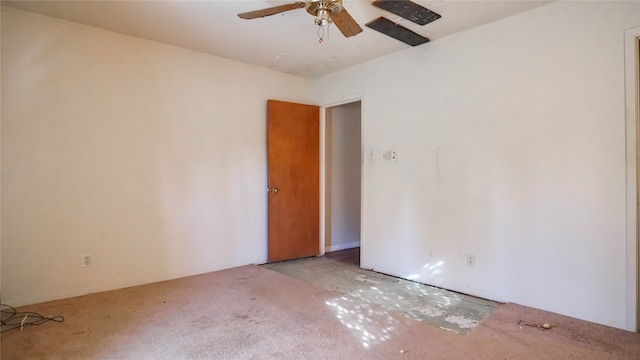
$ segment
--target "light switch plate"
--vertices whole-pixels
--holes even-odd
[[[398,162],[398,150],[396,149],[385,149],[382,151],[381,162],[386,163],[391,163]]]

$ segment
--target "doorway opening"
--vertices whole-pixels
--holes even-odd
[[[324,108],[324,150],[323,172],[324,187],[323,198],[324,206],[322,227],[324,231],[323,252],[329,257],[345,262],[354,263],[360,266],[361,233],[362,151],[361,101],[354,101]]]

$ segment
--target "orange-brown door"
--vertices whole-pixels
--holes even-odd
[[[298,104],[272,100],[268,100],[267,132],[268,166],[268,261],[272,262],[319,255],[319,107],[311,105]]]

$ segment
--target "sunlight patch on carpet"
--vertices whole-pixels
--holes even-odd
[[[466,295],[379,273],[362,269],[356,265],[338,262],[324,257],[316,257],[262,265],[267,268],[323,287],[327,289],[339,291],[356,299],[361,304],[369,303],[378,305],[387,310],[396,312],[415,320],[420,321],[457,334],[465,334],[488,318],[498,308],[495,302]],[[435,264],[431,270],[437,270],[439,264]]]
[[[344,296],[324,302],[334,313],[338,321],[348,329],[362,344],[366,349],[379,343],[384,342],[390,339],[396,326],[400,323],[395,319],[386,311],[365,302],[356,301],[353,297]]]

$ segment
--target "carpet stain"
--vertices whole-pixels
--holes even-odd
[[[454,324],[455,324],[461,328],[467,329],[471,329],[479,325],[480,323],[478,320],[466,318],[461,316],[447,316],[444,320]]]
[[[421,313],[420,314],[431,317],[439,317],[445,315],[445,312],[442,310],[432,306],[428,306],[417,310]]]

